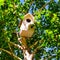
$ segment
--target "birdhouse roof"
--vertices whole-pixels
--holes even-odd
[[[25,15],[24,18],[25,19],[30,19],[34,20],[34,18],[32,14],[29,13]]]

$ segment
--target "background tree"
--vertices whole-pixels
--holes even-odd
[[[19,32],[19,28],[18,25],[21,20],[23,20],[24,15],[29,12],[30,13],[34,15],[36,22],[36,27],[34,35],[33,34],[32,38],[28,39],[27,42],[27,43],[30,48],[32,53],[33,52],[35,54],[34,57],[35,60],[40,60],[38,59],[45,60],[43,59],[50,60],[54,60],[52,59],[56,60],[60,60],[60,0],[35,0],[37,1],[33,0],[23,0],[23,3],[22,0],[0,0],[0,60],[19,60],[25,58],[23,57],[23,53],[22,51],[19,47],[20,43],[19,44],[17,36],[15,32]]]

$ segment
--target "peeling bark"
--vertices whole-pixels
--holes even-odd
[[[29,50],[24,50],[23,52],[24,56],[24,60],[33,60],[33,54],[29,52],[27,51]]]

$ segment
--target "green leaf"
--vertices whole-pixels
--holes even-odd
[[[4,4],[4,0],[0,0],[0,6]]]

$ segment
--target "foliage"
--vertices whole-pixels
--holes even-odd
[[[20,0],[0,0],[0,60],[17,60],[17,57],[16,59],[13,55],[9,56],[11,55],[7,54],[6,50],[5,52],[2,51],[4,51],[3,49],[7,50],[9,53],[9,51],[14,53],[14,54],[22,59],[23,59],[23,55],[21,50],[15,47],[8,43],[10,42],[10,41],[14,43],[19,44],[18,40],[16,39],[18,39],[16,34],[14,33],[18,31],[19,33],[19,29],[18,25],[21,20],[23,20],[23,16],[27,13],[29,12],[34,15],[36,23],[36,27],[34,35],[33,34],[32,38],[28,39],[27,42],[28,46],[32,49],[30,50],[33,51],[37,50],[37,51],[34,58],[37,60],[42,59],[42,60],[46,59],[49,60],[49,59],[51,60],[56,59],[54,60],[59,60],[60,58],[60,0],[55,0],[57,1],[53,0],[49,1],[51,0],[38,0],[40,1],[36,0],[37,1],[33,0],[25,0],[23,4]]]

